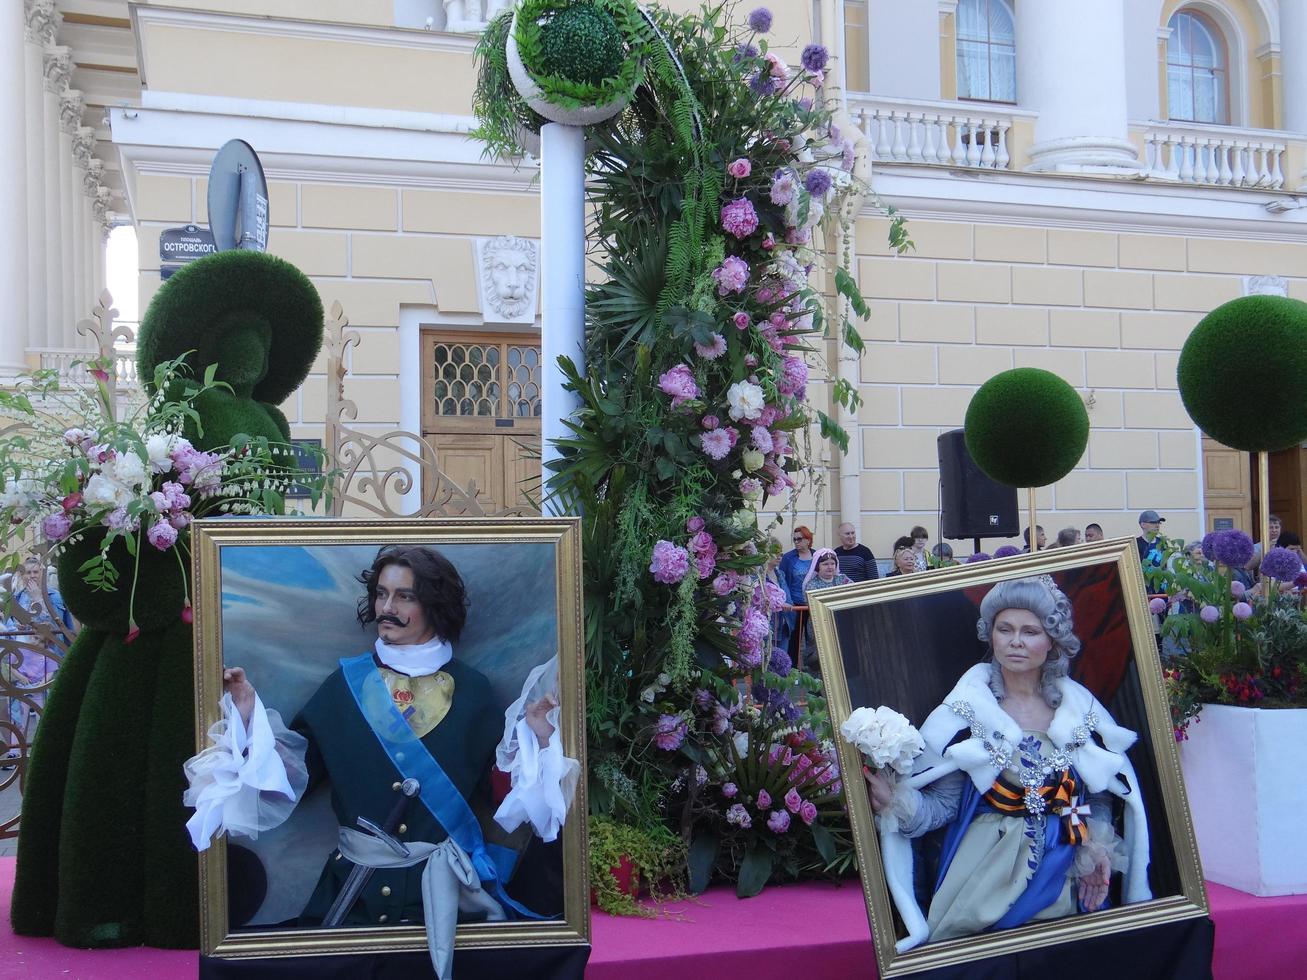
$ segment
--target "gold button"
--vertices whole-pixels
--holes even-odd
[[[398,792],[401,788],[402,784],[398,780],[392,784],[392,791]]]
[[[388,886],[383,886],[381,889],[381,895],[384,897],[389,897],[392,892],[391,888]]]
[[[401,823],[398,828],[398,833],[402,834],[406,833],[408,829],[406,824]]]
[[[384,923],[388,921],[388,917],[385,913],[379,916],[378,921],[380,923]]]

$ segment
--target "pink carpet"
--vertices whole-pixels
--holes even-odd
[[[716,980],[749,980],[875,977],[874,960],[861,893],[854,881],[839,885],[812,883],[771,888],[755,899],[739,902],[728,889],[713,889],[697,900],[669,908],[670,915],[653,920],[613,917],[595,910],[593,926],[594,947],[587,976],[591,980],[659,980],[666,978],[708,976]],[[1258,898],[1215,884],[1208,885],[1216,928],[1215,976],[1220,980],[1276,980],[1303,975],[1307,954],[1307,896]],[[15,936],[9,929],[9,901],[13,882],[14,858],[0,857],[0,980],[169,980],[197,975],[197,953],[140,948],[106,951],[68,949],[50,940]]]

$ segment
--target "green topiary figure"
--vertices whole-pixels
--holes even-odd
[[[134,614],[139,633],[128,640],[128,592],[94,592],[81,581],[77,568],[100,547],[90,538],[69,548],[59,559],[60,585],[69,609],[83,625],[57,676],[32,753],[26,782],[11,916],[15,933],[53,936],[66,945],[84,947],[147,945],[181,948],[198,946],[198,861],[185,830],[183,761],[194,753],[193,640],[184,580],[174,555],[141,548]],[[276,406],[301,385],[322,343],[323,306],[311,282],[291,264],[259,252],[229,251],[193,262],[169,279],[154,298],[140,327],[138,365],[141,378],[152,380],[156,364],[185,354],[198,376],[211,365],[233,391],[209,391],[196,402],[203,428],[186,434],[200,450],[227,445],[238,432],[284,442],[290,437],[287,422]],[[119,538],[109,553],[129,581],[133,562]]]

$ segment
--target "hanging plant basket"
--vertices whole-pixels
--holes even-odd
[[[645,25],[634,5],[618,0],[526,0],[515,12],[506,42],[506,56],[511,79],[529,108],[550,121],[577,126],[596,125],[623,111],[639,82]]]

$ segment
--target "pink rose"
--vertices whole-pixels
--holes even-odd
[[[817,817],[817,808],[815,804],[810,801],[804,801],[801,805],[799,811],[799,816],[805,825],[811,826]]]
[[[740,158],[731,162],[727,167],[727,171],[730,176],[736,179],[744,179],[750,176],[752,169],[751,162],[746,158]]]
[[[738,311],[733,315],[732,319],[735,326],[738,330],[746,330],[751,324],[751,320],[748,314],[743,311]]]
[[[686,521],[686,531],[692,534],[696,534],[704,529],[705,523],[702,517],[698,516],[693,516]]]
[[[758,793],[756,801],[757,807],[761,810],[767,809],[771,806],[772,800],[770,795],[767,790],[761,789]]]
[[[701,421],[701,426],[706,430],[713,430],[719,427],[720,421],[716,415],[705,415]]]
[[[767,826],[773,833],[780,834],[787,832],[790,826],[791,819],[789,814],[784,810],[777,810],[772,812],[767,821]]]

